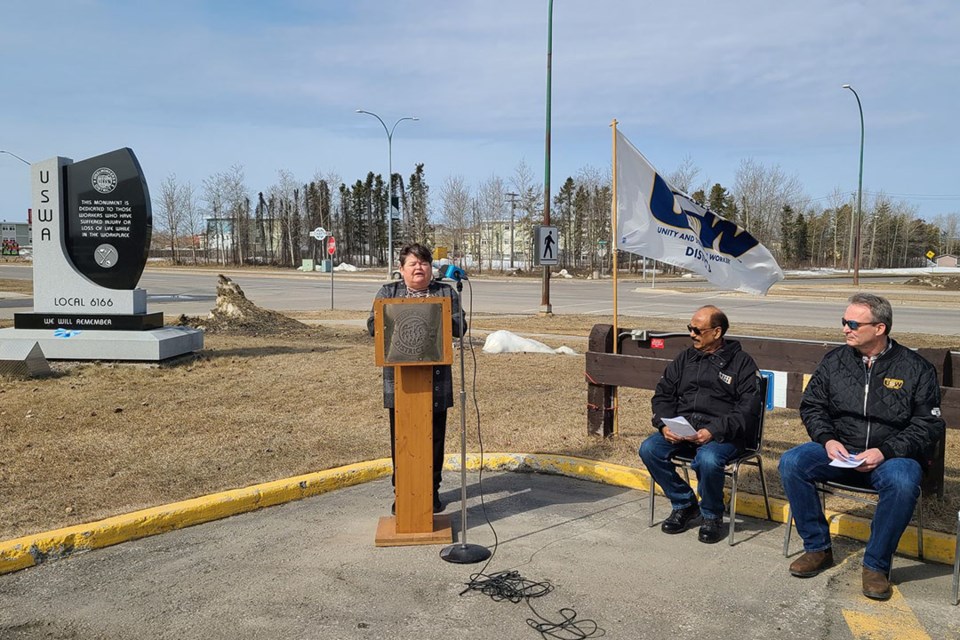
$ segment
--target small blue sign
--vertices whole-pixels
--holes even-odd
[[[773,371],[764,370],[760,369],[760,374],[766,379],[767,383],[765,403],[767,410],[774,410],[774,395],[775,375]]]

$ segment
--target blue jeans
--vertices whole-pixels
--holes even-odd
[[[869,569],[885,574],[889,572],[893,556],[902,535],[909,524],[919,495],[922,472],[921,465],[915,460],[907,458],[894,458],[886,460],[870,473],[830,466],[824,446],[815,442],[809,442],[787,450],[780,459],[779,468],[782,484],[790,503],[797,530],[803,540],[805,552],[821,551],[831,547],[829,529],[814,482],[828,480],[874,488],[879,492],[879,500],[871,525],[871,531],[862,564]]]
[[[693,457],[692,467],[698,479],[698,489],[701,511],[706,518],[721,518],[724,510],[723,490],[724,482],[724,469],[728,461],[741,452],[742,448],[730,443],[720,443],[712,441],[700,446],[689,444],[674,445],[668,441],[659,432],[650,436],[641,444],[639,455],[656,483],[663,489],[664,493],[671,501],[673,509],[682,509],[697,503],[697,499],[691,487],[682,478],[677,471],[677,467],[670,461],[671,456],[678,454]]]

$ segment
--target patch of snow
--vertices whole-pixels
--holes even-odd
[[[498,330],[488,335],[482,350],[486,353],[515,353],[520,352],[577,355],[574,351],[565,345],[555,350],[540,342],[528,338],[524,338],[506,330]]]

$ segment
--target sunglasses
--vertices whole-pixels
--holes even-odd
[[[688,332],[692,332],[694,335],[699,336],[705,331],[709,331],[717,327],[709,327],[702,329],[691,325],[687,325]]]
[[[852,320],[848,320],[845,318],[840,319],[843,326],[849,327],[852,331],[857,331],[861,326],[872,325],[876,325],[881,323],[877,322],[860,322]]]

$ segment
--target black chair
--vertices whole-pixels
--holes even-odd
[[[763,471],[761,451],[763,440],[763,432],[766,410],[766,399],[768,383],[768,379],[761,376],[758,382],[761,400],[761,409],[755,440],[749,444],[745,451],[735,458],[729,461],[724,470],[725,475],[731,479],[731,494],[729,506],[729,531],[728,535],[729,545],[734,545],[735,521],[738,478],[741,465],[753,466],[758,469],[766,508],[767,519],[772,520],[766,483]],[[670,460],[676,465],[682,469],[685,479],[689,485],[689,470],[693,461],[693,456],[675,455]],[[654,526],[654,504],[656,484],[651,476],[650,483],[650,495],[649,502],[650,526]]]
[[[821,495],[822,508],[826,511],[826,495],[833,495],[866,504],[876,507],[879,499],[877,490],[871,488],[831,481],[815,482],[816,489]],[[915,509],[917,517],[918,558],[924,560],[923,549],[923,500],[924,492],[922,482],[920,493]],[[785,557],[789,556],[789,547],[793,525],[792,506],[789,506],[787,517],[783,551]]]

